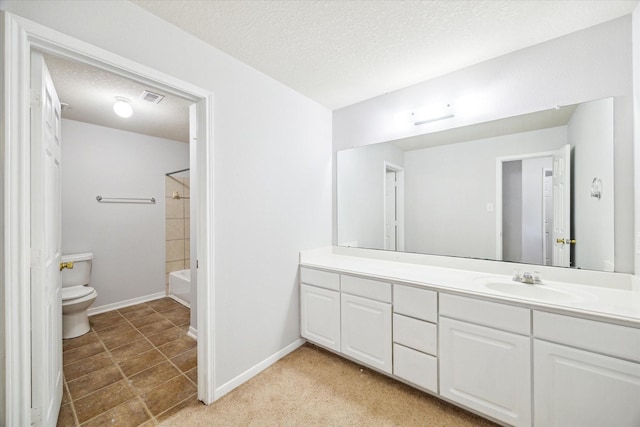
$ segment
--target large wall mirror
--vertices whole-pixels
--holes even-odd
[[[515,262],[606,271],[614,271],[614,134],[613,97],[459,128],[345,150],[337,152],[337,208],[338,244],[344,246]]]

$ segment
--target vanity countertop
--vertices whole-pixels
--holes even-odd
[[[513,282],[510,276],[481,272],[370,258],[338,254],[327,251],[312,250],[301,253],[300,266],[332,270],[348,274],[362,275],[386,281],[426,287],[434,290],[451,292],[516,304],[558,313],[575,314],[599,320],[609,320],[615,323],[640,328],[640,292],[636,289],[616,289],[572,283],[549,281],[542,277],[543,285],[529,285]]]

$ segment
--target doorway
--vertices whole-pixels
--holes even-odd
[[[404,168],[385,161],[384,164],[384,188],[383,202],[384,250],[404,251]]]
[[[4,198],[5,206],[5,266],[8,278],[5,303],[5,316],[7,335],[6,355],[7,359],[6,383],[7,403],[5,410],[7,422],[12,425],[25,425],[38,424],[39,408],[31,407],[31,395],[39,391],[32,389],[31,356],[34,350],[30,339],[31,331],[42,326],[33,324],[31,317],[31,292],[40,292],[31,288],[31,271],[38,248],[32,248],[30,219],[38,212],[39,206],[29,201],[38,199],[37,189],[31,189],[29,121],[31,102],[29,76],[31,63],[30,52],[36,50],[76,61],[83,62],[190,99],[196,104],[197,138],[197,174],[194,178],[198,183],[197,227],[199,237],[197,250],[198,262],[198,361],[198,398],[208,404],[214,400],[213,345],[213,267],[212,187],[206,178],[212,175],[212,110],[213,94],[205,90],[137,63],[9,14],[5,54],[7,61],[5,80],[12,90],[5,94],[7,107],[5,133],[5,163],[7,167]],[[52,229],[45,223],[43,230]]]
[[[550,209],[553,213],[553,198],[547,197],[551,192],[545,193],[545,173],[551,169],[552,160],[549,156],[503,161],[502,182],[502,223],[503,261],[542,265],[547,265],[544,261],[546,254],[546,249],[551,247],[551,233],[547,233],[546,226],[552,225],[552,218],[545,218],[546,209]]]
[[[571,222],[571,146],[566,144],[556,151],[529,153],[496,158],[496,260],[542,265],[569,266],[569,245],[568,232]]]

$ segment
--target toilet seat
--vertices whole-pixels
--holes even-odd
[[[63,287],[61,292],[62,296],[62,300],[63,302],[67,301],[74,300],[84,297],[91,294],[95,292],[94,288],[87,286],[73,286],[71,287]]]

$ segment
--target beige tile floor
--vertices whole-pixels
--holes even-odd
[[[196,341],[186,335],[189,324],[189,310],[168,297],[90,317],[91,331],[83,336],[63,341],[64,384],[63,399],[57,426],[96,426],[113,425],[124,426],[155,425],[187,406],[196,405],[197,359]]]

